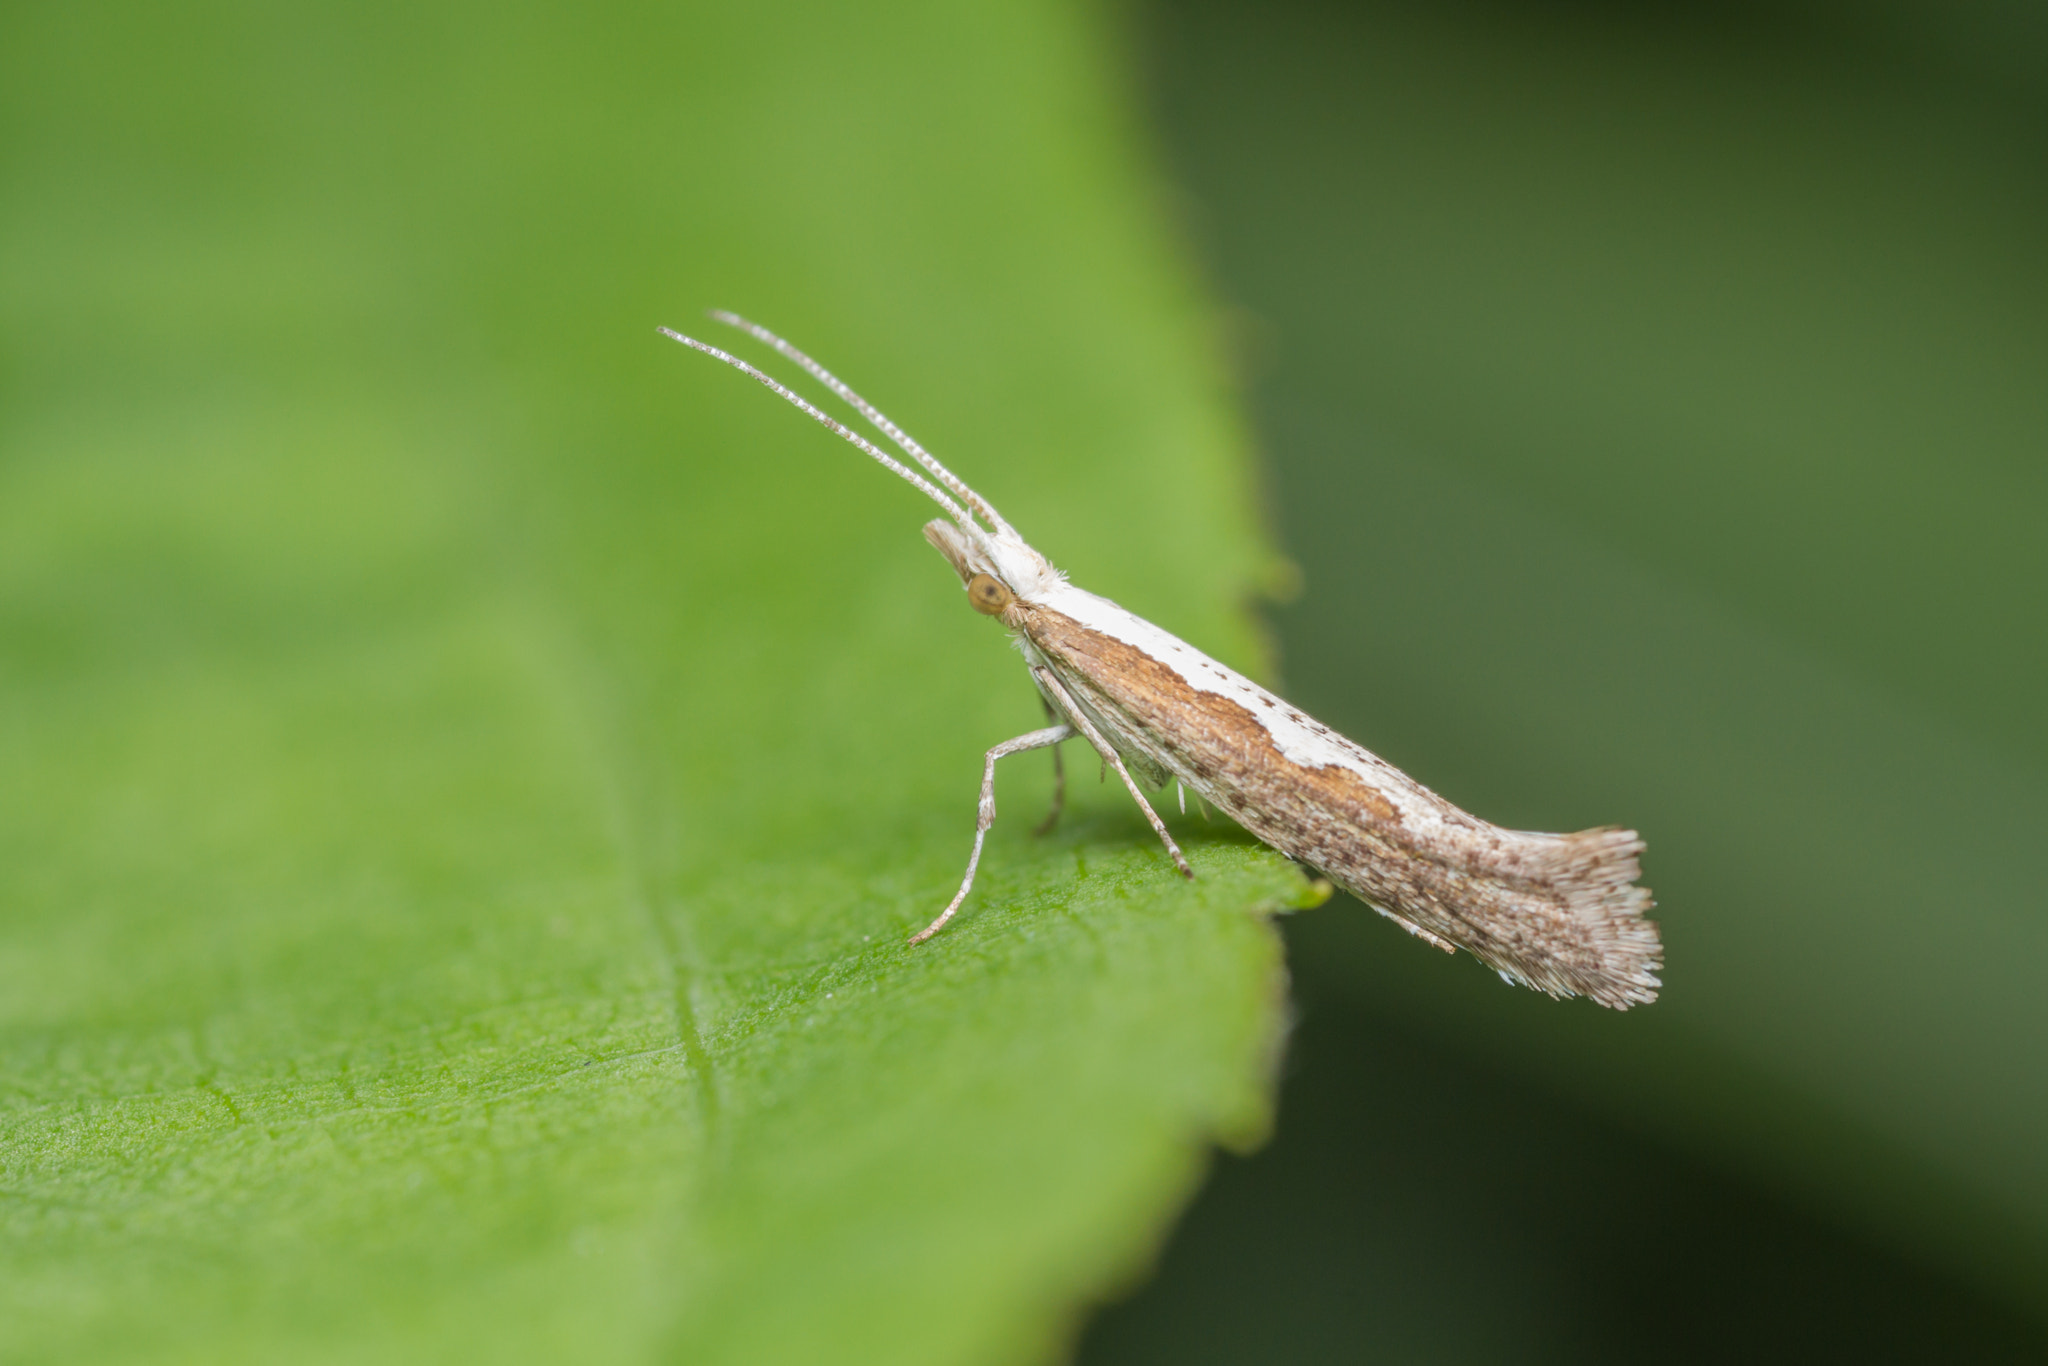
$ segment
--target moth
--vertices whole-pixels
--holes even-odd
[[[1643,842],[1634,831],[1607,826],[1565,834],[1507,830],[1470,815],[1385,761],[1159,627],[1071,583],[985,500],[854,390],[780,336],[722,310],[711,318],[748,333],[811,375],[923,468],[920,474],[755,367],[714,346],[664,327],[661,333],[746,373],[913,485],[947,512],[924,526],[924,535],[958,574],[973,610],[1001,621],[1023,657],[1051,724],[1000,743],[986,752],[976,830],[965,876],[948,906],[909,943],[923,944],[951,921],[972,888],[987,833],[995,820],[994,773],[1001,758],[1082,738],[1120,779],[1184,877],[1194,872],[1138,781],[1157,789],[1174,779],[1289,858],[1316,870],[1419,938],[1449,953],[1463,947],[1508,980],[1560,997],[1583,995],[1615,1010],[1652,1002],[1660,986],[1661,946],[1649,891],[1636,885]],[[1064,773],[1054,747],[1056,782],[1050,829],[1064,797]]]

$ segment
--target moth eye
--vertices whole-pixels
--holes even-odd
[[[1013,595],[1007,587],[993,576],[986,573],[977,573],[969,581],[966,587],[972,606],[980,613],[993,616],[999,615],[1013,602]]]

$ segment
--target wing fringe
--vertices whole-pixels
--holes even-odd
[[[1565,935],[1556,952],[1497,958],[1481,947],[1473,950],[1501,973],[1553,996],[1582,995],[1618,1011],[1654,1001],[1661,986],[1662,948],[1657,924],[1645,917],[1655,903],[1648,889],[1635,885],[1645,844],[1635,831],[1614,827],[1600,827],[1554,837],[1548,888],[1563,914]]]

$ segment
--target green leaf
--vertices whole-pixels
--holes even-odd
[[[1254,1142],[1265,1125],[1285,980],[1265,910],[1304,898],[1300,874],[1239,834],[1170,812],[1202,877],[1184,885],[1125,799],[1085,770],[1059,832],[1029,837],[1051,784],[1043,755],[1010,761],[980,887],[953,929],[918,951],[902,944],[950,895],[969,846],[982,750],[1041,721],[1018,661],[916,532],[930,509],[906,488],[727,370],[656,337],[709,305],[747,309],[829,361],[950,460],[1076,578],[1248,668],[1260,653],[1240,600],[1265,567],[1238,436],[1115,85],[1114,39],[1062,5],[646,11],[85,6],[10,13],[1,39],[0,326],[8,352],[0,456],[0,1352],[11,1359],[1025,1361],[1055,1353],[1079,1308],[1138,1270],[1215,1140]]]

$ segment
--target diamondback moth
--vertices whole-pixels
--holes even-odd
[[[995,813],[993,780],[997,761],[1011,754],[1052,747],[1058,779],[1048,829],[1059,813],[1064,784],[1057,745],[1081,737],[1119,777],[1184,877],[1194,872],[1137,781],[1159,788],[1172,778],[1290,858],[1319,871],[1412,934],[1449,953],[1464,947],[1506,979],[1561,997],[1580,995],[1617,1010],[1656,999],[1662,950],[1649,891],[1636,885],[1643,842],[1633,830],[1603,827],[1562,834],[1506,830],[1472,816],[1376,756],[1148,621],[1072,584],[970,487],[832,373],[769,330],[722,310],[711,318],[746,332],[807,372],[916,462],[929,480],[760,370],[719,348],[663,327],[661,333],[751,376],[918,489],[948,513],[924,526],[924,535],[957,572],[973,610],[1001,621],[1022,654],[1052,724],[998,744],[986,752],[975,836],[965,875],[950,904],[909,943],[925,943],[950,921],[968,896]]]

